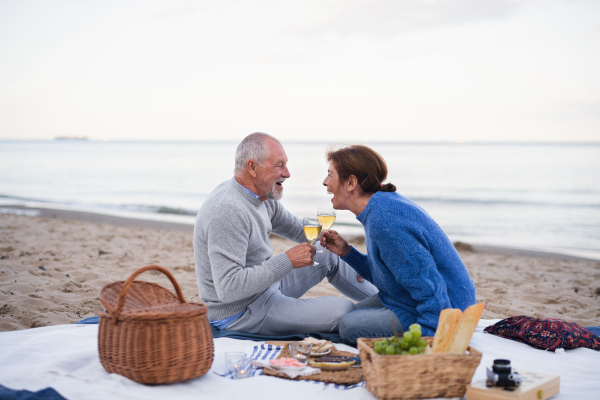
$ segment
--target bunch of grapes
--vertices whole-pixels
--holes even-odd
[[[378,340],[374,342],[374,351],[379,354],[386,355],[415,354],[423,354],[427,345],[426,340],[421,337],[422,333],[420,325],[416,323],[409,326],[409,330],[404,332],[401,336],[396,335],[391,337]]]

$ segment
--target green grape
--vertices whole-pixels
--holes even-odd
[[[421,326],[415,323],[410,326],[408,331],[404,331],[401,336],[393,336],[377,340],[373,342],[373,348],[376,353],[383,355],[394,355],[423,354],[427,343],[422,337]]]

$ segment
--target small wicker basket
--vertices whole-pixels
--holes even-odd
[[[379,400],[438,398],[444,398],[463,397],[481,360],[482,354],[473,348],[468,347],[468,354],[463,355],[441,354],[395,355],[381,355],[376,353],[373,348],[373,343],[381,338],[364,339],[360,337],[357,342],[363,368],[363,372],[367,389],[373,393]],[[431,344],[433,338],[426,337],[427,342]]]
[[[99,318],[98,350],[101,363],[108,372],[120,374],[140,383],[149,384],[157,384],[177,382],[205,375],[211,367],[214,355],[213,336],[207,317],[208,306],[202,304],[185,302],[180,288],[172,274],[163,267],[152,265],[137,270],[125,282],[121,281],[108,284],[101,290],[100,299],[106,310]],[[138,275],[149,270],[157,270],[168,276],[177,292],[177,296],[158,284],[134,280]]]

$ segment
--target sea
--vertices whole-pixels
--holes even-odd
[[[398,192],[414,201],[433,217],[453,242],[498,246],[529,250],[547,251],[600,259],[600,144],[480,143],[365,143],[385,157],[389,172],[387,181],[396,185]],[[16,212],[7,205],[62,208],[143,219],[163,220],[193,225],[195,215],[205,199],[218,184],[232,178],[236,142],[192,142],[51,140],[47,141],[0,141],[0,213]],[[291,177],[284,184],[283,205],[298,217],[316,215],[318,206],[331,204],[323,182],[327,172],[326,152],[345,143],[305,142],[284,142]],[[339,211],[333,228],[348,236],[364,234],[361,225],[350,211]]]

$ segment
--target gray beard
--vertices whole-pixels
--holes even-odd
[[[277,183],[276,181],[271,189],[266,194],[267,199],[279,201],[281,199],[283,194],[283,190],[281,191],[277,191],[276,187]]]

